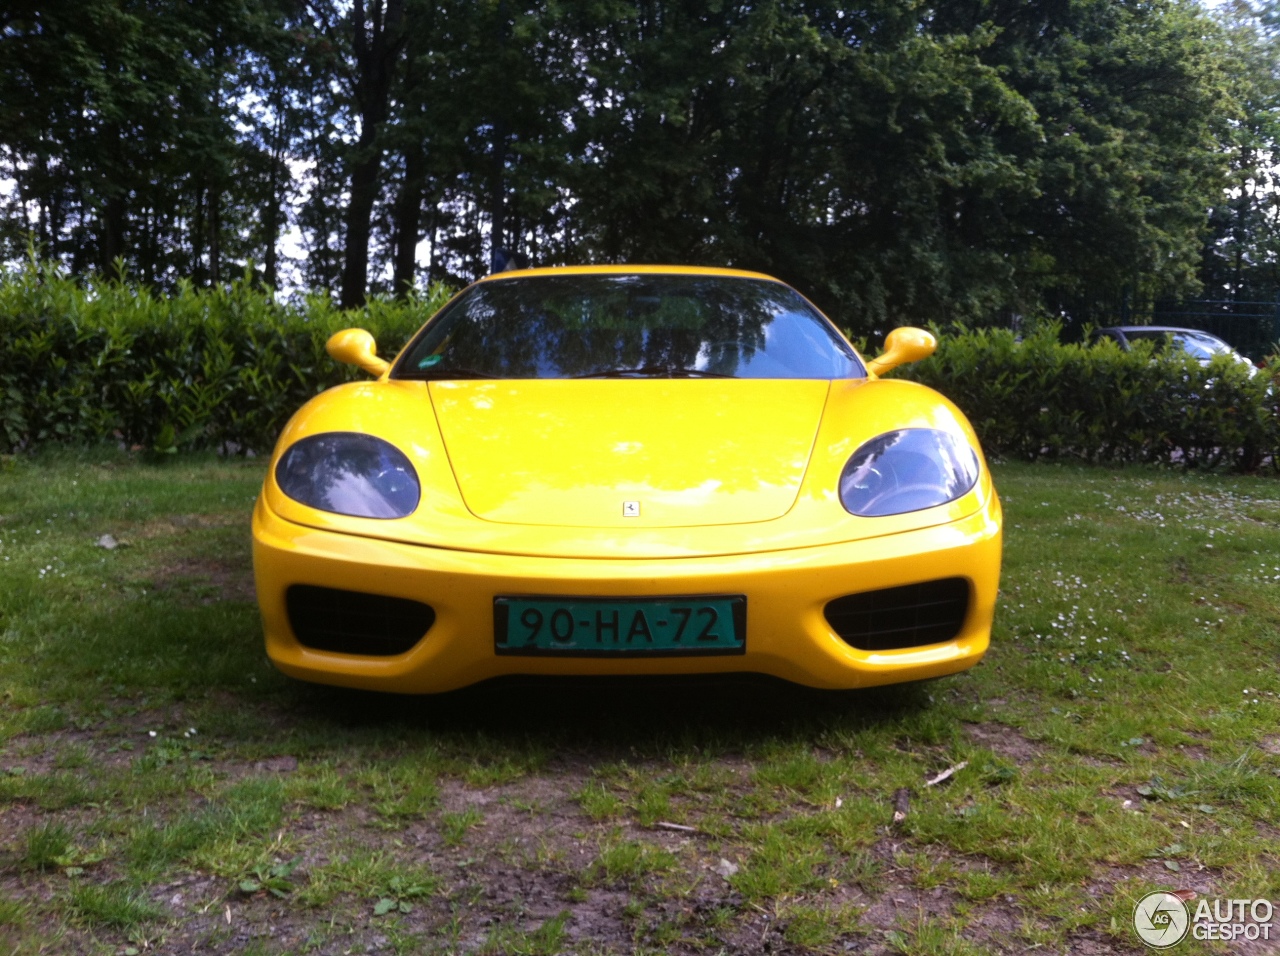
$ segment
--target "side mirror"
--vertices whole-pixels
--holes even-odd
[[[928,331],[913,327],[900,327],[890,332],[885,341],[885,351],[879,356],[868,363],[868,371],[875,375],[880,376],[900,365],[919,361],[933,354],[937,346],[937,338]]]
[[[390,363],[377,356],[375,339],[368,331],[356,328],[349,328],[336,333],[327,340],[326,351],[332,358],[341,363],[355,365],[372,375],[380,377],[390,368]]]

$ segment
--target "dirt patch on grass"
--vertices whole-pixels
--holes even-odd
[[[136,758],[137,750],[145,746],[146,737],[136,743],[135,739],[109,738],[93,732],[68,729],[48,733],[23,735],[16,745],[11,745],[0,751],[0,774],[40,776],[61,771],[73,771],[91,764],[95,767],[113,769],[126,766]]]
[[[135,540],[147,540],[173,536],[188,531],[242,526],[247,530],[250,524],[250,516],[247,510],[210,514],[194,514],[170,516],[160,519],[148,521],[131,527],[125,526],[117,532],[112,532],[121,542],[129,542]]]
[[[1001,757],[1021,766],[1029,763],[1040,757],[1043,752],[1042,746],[1028,739],[1015,730],[1003,724],[992,722],[968,723],[963,725],[964,734],[975,744],[991,751]]]
[[[1192,760],[1201,761],[1209,759],[1210,753],[1207,747],[1196,744],[1183,744],[1178,747],[1179,752],[1184,756]]]
[[[186,558],[164,565],[152,574],[152,585],[157,592],[188,596],[194,602],[207,605],[222,601],[256,602],[256,593],[252,571],[242,559],[236,558]]]

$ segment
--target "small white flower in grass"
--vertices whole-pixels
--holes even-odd
[[[153,730],[149,731],[148,732],[149,737],[154,738],[157,736],[157,732]]]

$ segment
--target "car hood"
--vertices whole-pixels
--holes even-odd
[[[455,381],[431,382],[428,390],[452,471],[468,510],[483,520],[505,523],[588,528],[653,528],[718,525],[766,521],[783,516],[795,502],[807,468],[829,387],[828,381],[762,380],[615,380]]]
[[[362,537],[457,550],[567,558],[679,558],[779,551],[880,537],[956,521],[975,512],[994,496],[986,467],[975,489],[949,504],[900,515],[858,518],[842,508],[837,493],[841,470],[862,442],[892,429],[933,427],[962,432],[976,449],[976,438],[961,412],[945,398],[916,383],[892,380],[762,381],[680,379],[541,382],[428,382],[395,380],[350,383],[328,390],[307,403],[289,422],[276,447],[264,486],[262,504],[290,523],[344,536],[301,538],[299,547],[336,549],[347,556],[360,554]],[[375,435],[406,453],[421,483],[421,501],[412,516],[394,520],[354,517],[316,510],[286,497],[275,479],[276,464],[290,445],[309,435],[344,431]],[[623,517],[624,501],[638,501],[639,517]]]

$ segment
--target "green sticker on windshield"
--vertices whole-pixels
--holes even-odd
[[[436,365],[442,360],[443,356],[439,355],[427,355],[418,362],[417,367],[420,369],[425,369]]]

